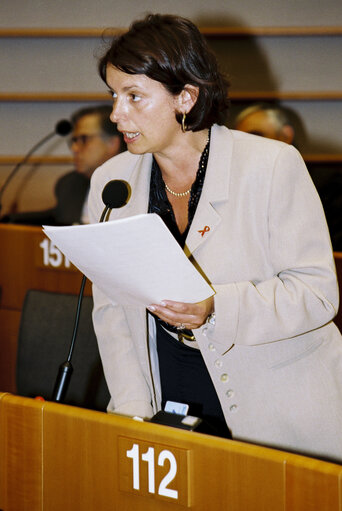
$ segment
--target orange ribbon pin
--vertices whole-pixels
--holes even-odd
[[[203,237],[205,233],[210,231],[210,227],[209,226],[205,226],[203,230],[198,230],[199,234],[200,232],[202,237]]]

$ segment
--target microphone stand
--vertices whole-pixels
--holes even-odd
[[[70,382],[71,376],[73,372],[73,367],[71,361],[74,349],[77,333],[79,322],[80,314],[84,291],[84,288],[86,283],[87,277],[83,275],[80,289],[79,293],[75,319],[72,337],[67,358],[65,362],[60,365],[58,373],[52,395],[52,401],[59,402],[63,402],[66,393]],[[109,209],[111,209],[107,204],[103,211],[99,223],[106,221],[105,218]]]
[[[55,131],[53,131],[36,144],[31,149],[22,160],[17,163],[17,164],[7,177],[0,192],[0,211],[1,213],[2,205],[2,197],[5,190],[10,182],[18,171],[22,165],[24,165],[32,154],[42,145],[55,135]]]
[[[86,281],[86,276],[83,275],[78,301],[75,321],[72,338],[67,359],[60,367],[55,384],[52,396],[52,400],[58,402],[62,401],[66,393],[73,370],[71,362],[79,321],[80,312],[84,289]],[[108,213],[110,209],[123,207],[129,199],[130,193],[130,186],[126,181],[120,180],[112,180],[105,185],[102,194],[102,199],[105,206],[100,218],[99,223],[101,223],[108,220]]]

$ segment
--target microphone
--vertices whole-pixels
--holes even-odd
[[[108,210],[116,208],[120,208],[127,204],[130,198],[131,190],[129,183],[123,180],[116,180],[109,181],[104,188],[102,194],[102,198],[103,202],[106,206],[100,218],[100,222],[103,222],[105,217]]]
[[[72,131],[72,127],[71,123],[67,120],[63,119],[58,122],[55,127],[55,130],[47,135],[31,148],[29,152],[25,155],[23,159],[18,162],[18,163],[10,173],[7,177],[0,191],[0,212],[2,207],[2,197],[5,190],[11,181],[22,165],[24,165],[32,154],[41,146],[56,134],[62,136],[66,136]]]
[[[87,279],[85,275],[83,275],[79,294],[73,331],[68,356],[65,362],[60,365],[52,395],[52,401],[59,402],[63,402],[66,393],[68,388],[73,370],[73,367],[71,361],[75,344],[77,333],[82,302],[85,284]],[[102,199],[105,205],[105,207],[101,215],[99,222],[107,221],[108,219],[107,213],[112,209],[123,207],[129,200],[131,193],[131,189],[128,182],[121,180],[112,180],[105,185],[102,194]]]
[[[72,125],[69,120],[63,119],[56,124],[55,129],[55,133],[52,133],[51,132],[51,136],[55,134],[56,133],[57,134],[61,136],[66,136],[71,133],[72,129]]]

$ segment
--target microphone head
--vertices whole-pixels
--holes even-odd
[[[56,124],[55,129],[56,134],[63,136],[69,135],[71,133],[72,129],[72,125],[69,120],[64,119],[62,120],[61,120]]]
[[[129,199],[130,191],[130,185],[126,181],[122,180],[113,180],[108,182],[104,188],[102,194],[102,199],[105,205],[106,206],[111,209],[115,208],[119,208],[127,204]]]

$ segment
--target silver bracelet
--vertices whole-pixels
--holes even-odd
[[[216,322],[216,317],[215,312],[214,312],[210,314],[207,318],[206,322],[213,326],[215,326]]]

